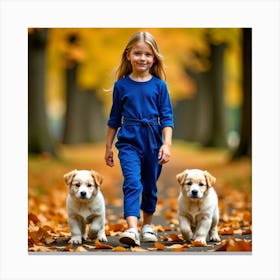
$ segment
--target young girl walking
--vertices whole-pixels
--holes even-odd
[[[140,242],[157,242],[157,236],[152,227],[152,218],[156,209],[157,197],[157,182],[162,169],[162,164],[168,163],[171,153],[173,122],[173,113],[167,86],[164,81],[165,75],[162,59],[155,40],[149,32],[137,32],[130,39],[123,52],[121,62],[117,71],[117,80],[114,85],[113,94],[113,101],[109,118],[106,142],[105,162],[109,167],[114,166],[112,145],[117,133],[116,146],[124,180],[123,186],[124,204],[124,216],[129,228],[120,235],[120,242],[133,246],[140,246]],[[140,236],[138,230],[138,219],[140,219],[140,208],[143,212],[143,224]]]

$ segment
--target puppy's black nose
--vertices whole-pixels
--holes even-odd
[[[81,198],[82,197],[86,197],[86,193],[87,192],[83,191],[81,192],[80,193]]]
[[[198,192],[198,190],[192,190],[192,194],[193,196],[197,196]]]

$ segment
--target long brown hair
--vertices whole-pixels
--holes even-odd
[[[160,53],[156,42],[153,36],[148,32],[144,31],[140,31],[131,36],[131,37],[126,46],[122,54],[121,62],[118,68],[117,67],[116,76],[117,80],[118,80],[128,75],[132,72],[132,67],[130,61],[128,61],[127,57],[127,53],[129,53],[134,45],[136,43],[142,40],[150,46],[153,52],[155,57],[155,61],[153,65],[150,70],[150,73],[155,76],[165,81],[166,77],[166,76],[162,59],[162,55]]]

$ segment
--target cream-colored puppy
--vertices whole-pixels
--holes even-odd
[[[92,240],[97,238],[101,241],[107,241],[105,233],[105,204],[103,196],[100,190],[100,186],[103,181],[103,177],[98,172],[91,170],[92,171],[84,170],[74,170],[64,175],[65,182],[69,187],[68,198],[67,196],[66,204],[68,216],[68,222],[71,232],[71,238],[69,243],[77,244],[81,244],[83,239],[86,240],[87,234],[86,225],[90,223],[88,235]]]
[[[209,241],[220,241],[220,238],[218,234],[217,227],[219,220],[218,198],[213,186],[216,180],[209,172],[196,169],[187,169],[176,176],[178,181],[181,186],[181,189],[178,200],[178,208],[179,226],[184,239],[189,242],[189,241],[193,240],[207,246],[206,240],[209,234]]]

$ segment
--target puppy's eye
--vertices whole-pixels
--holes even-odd
[[[187,182],[187,185],[191,186],[192,184],[192,182]]]
[[[205,185],[203,183],[199,183],[199,187],[200,185],[201,187]]]
[[[88,184],[87,187],[89,188],[93,186],[92,184]]]
[[[76,183],[75,186],[79,188],[80,187],[80,183]]]

